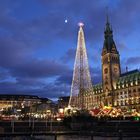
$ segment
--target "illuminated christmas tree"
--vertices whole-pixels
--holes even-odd
[[[87,54],[86,49],[84,36],[83,27],[84,24],[83,23],[79,23],[80,29],[79,27],[78,38],[76,54],[75,62],[74,66],[73,77],[71,88],[71,93],[69,102],[69,106],[72,107],[80,109],[84,109],[87,108],[85,104],[85,95],[90,93],[91,91],[92,93],[92,86],[90,74],[89,70]]]

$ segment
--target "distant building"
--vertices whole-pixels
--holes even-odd
[[[43,113],[55,114],[57,111],[57,105],[51,100],[47,98],[40,98],[40,102],[37,107],[37,112],[43,112],[41,113],[45,112]]]
[[[50,99],[46,98],[41,98],[37,96],[31,95],[25,95],[9,94],[0,94],[0,111],[6,110],[10,109],[14,111],[12,112],[16,114],[19,109],[21,112],[26,114],[27,113],[42,112],[46,112],[47,110],[51,110],[51,112],[57,111],[56,110],[56,106]]]
[[[4,108],[13,107],[15,106],[23,108],[25,107],[29,107],[33,105],[34,104],[36,104],[40,102],[40,98],[37,96],[27,95],[23,95],[9,94],[0,94],[0,109]]]
[[[59,97],[58,102],[58,110],[60,108],[64,108],[68,107],[68,105],[70,97],[68,96],[62,96],[64,97]]]

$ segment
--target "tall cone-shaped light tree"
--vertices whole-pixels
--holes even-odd
[[[92,88],[91,77],[90,75],[88,61],[86,49],[85,42],[84,34],[83,29],[83,23],[79,23],[79,27],[78,38],[76,54],[74,68],[73,74],[73,78],[71,87],[71,91],[69,103],[69,106],[72,107],[80,109],[87,109],[88,107],[87,103],[85,99],[86,95],[88,95],[91,91],[92,93]]]

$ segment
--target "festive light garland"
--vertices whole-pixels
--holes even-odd
[[[86,49],[83,28],[82,28],[84,24],[82,23],[79,24],[80,28],[78,34],[78,38],[76,54],[74,68],[73,74],[73,78],[71,88],[71,93],[69,103],[69,107],[74,107],[80,109],[86,109],[88,108],[88,104],[86,99],[84,95],[86,94],[90,94],[92,92],[92,88],[91,77],[90,75],[88,61]]]

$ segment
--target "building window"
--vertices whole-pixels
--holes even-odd
[[[136,79],[135,84],[136,85],[138,85],[138,81]]]
[[[108,72],[108,68],[105,68],[104,71],[105,74],[109,73]]]
[[[114,68],[114,69],[115,74],[118,70],[117,68]]]
[[[137,96],[136,98],[135,101],[136,99],[136,104],[139,104],[139,100]]]
[[[133,86],[133,82],[131,82],[130,85]]]
[[[105,85],[108,85],[108,81],[105,81]]]
[[[136,92],[136,89],[133,89],[133,92]]]
[[[134,104],[134,99],[131,99],[131,104]]]

